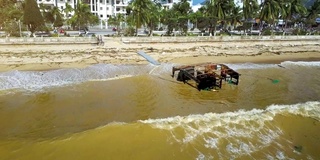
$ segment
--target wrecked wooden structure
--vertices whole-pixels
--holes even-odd
[[[187,82],[192,79],[196,84],[195,89],[196,87],[199,91],[202,90],[210,90],[214,89],[219,88],[221,89],[223,80],[224,81],[237,85],[239,84],[239,78],[240,74],[227,66],[227,65],[223,64],[209,63],[201,63],[203,64],[188,65],[180,66],[176,66],[172,68],[172,77],[174,77],[176,71],[180,71],[179,72],[177,76],[177,81],[179,81],[190,84],[191,86],[191,84]]]

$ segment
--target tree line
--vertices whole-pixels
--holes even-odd
[[[243,6],[241,7],[235,4],[234,0],[206,0],[204,4],[198,11],[194,12],[187,0],[182,0],[178,3],[175,3],[170,9],[162,6],[159,0],[132,0],[126,8],[126,14],[119,14],[109,17],[108,24],[116,27],[119,34],[121,32],[127,35],[136,35],[139,28],[144,27],[148,30],[148,34],[152,35],[154,30],[165,30],[168,35],[178,31],[183,35],[187,35],[191,23],[194,28],[201,30],[207,29],[213,36],[217,28],[224,29],[230,27],[234,28],[240,25],[245,29],[252,27],[252,20],[259,19],[258,23],[262,26],[264,24],[273,25],[278,19],[282,19],[285,23],[285,29],[290,24],[298,23],[310,27],[316,23],[315,19],[320,15],[320,0],[314,0],[313,4],[306,7],[304,4],[309,0],[263,0],[259,6],[258,0],[242,0]],[[38,6],[35,0],[24,0],[23,2],[15,0],[0,0],[0,24],[2,29],[13,36],[18,36],[18,29],[22,22],[32,34],[36,31],[46,31],[51,30],[49,26],[57,28],[66,25],[74,29],[78,29],[90,25],[94,25],[99,23],[99,18],[91,13],[89,5],[81,1],[76,5],[74,9],[67,2],[65,7],[62,11],[58,7],[48,8],[42,4]],[[71,12],[75,13],[72,16],[68,16]],[[62,16],[64,14],[67,16]]]
[[[49,32],[50,30],[59,28],[65,25],[69,26],[74,29],[84,28],[89,24],[95,24],[99,23],[99,18],[91,13],[89,5],[81,1],[73,8],[70,4],[66,3],[65,8],[62,10],[54,5],[54,7],[46,6],[42,3],[38,5],[35,0],[26,0],[22,1],[14,0],[0,0],[0,26],[8,35],[13,36],[20,36],[19,29],[27,30],[31,32],[31,36],[37,31]],[[71,17],[70,12],[75,12]],[[64,13],[67,16],[63,16]]]

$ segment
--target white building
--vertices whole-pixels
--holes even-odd
[[[98,16],[101,21],[101,29],[103,28],[107,28],[108,26],[107,22],[109,18],[109,17],[114,16],[118,14],[126,14],[126,8],[131,0],[83,0],[83,2],[88,4],[91,8],[91,12],[97,16]],[[37,0],[38,5],[39,4],[43,4],[47,7],[53,8],[51,7],[57,6],[62,12],[66,7],[66,3],[70,4],[74,9],[80,0]],[[167,8],[171,8],[172,7],[174,3],[178,3],[182,0],[159,0],[163,7]],[[68,15],[64,15],[64,12],[61,13],[66,17],[71,17],[73,13],[73,12]],[[190,4],[190,6],[192,6],[193,0],[187,0]]]
[[[108,26],[107,21],[109,17],[114,16],[118,14],[126,14],[126,7],[128,6],[129,2],[129,0],[90,0],[90,3],[89,3],[91,10],[91,12],[97,16],[98,16],[101,21],[101,28],[105,28],[103,26],[104,23],[106,29]]]

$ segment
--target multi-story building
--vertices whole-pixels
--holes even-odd
[[[114,16],[118,14],[126,14],[126,8],[131,0],[83,0],[81,1],[89,5],[92,13],[99,17],[101,21],[101,28],[107,28],[108,26],[107,22],[109,18],[109,17]],[[57,7],[62,11],[66,8],[66,2],[74,8],[76,8],[76,5],[82,0],[37,0],[38,5],[42,4],[46,7],[51,8],[56,6]],[[159,0],[159,1],[165,9],[166,8],[171,8],[174,3],[178,3],[182,0]],[[63,11],[62,13],[65,18],[70,17],[75,13],[73,12],[69,13],[69,15],[64,15]],[[193,0],[189,0],[187,1],[191,4],[189,5],[192,6]]]

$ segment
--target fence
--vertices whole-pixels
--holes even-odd
[[[0,44],[39,44],[43,45],[58,44],[97,44],[97,38],[93,37],[3,37],[5,38],[0,38]]]
[[[191,42],[189,43],[196,42],[212,42],[231,41],[282,41],[280,40],[287,41],[298,41],[302,40],[306,41],[309,40],[314,41],[318,41],[320,40],[320,36],[315,36],[308,35],[304,36],[199,36],[179,37],[122,37],[121,40],[124,43],[178,43],[182,42],[186,43]]]
[[[306,35],[304,36],[200,36],[178,37],[120,37],[103,37],[103,41],[121,41],[124,43],[183,43],[206,42],[215,42],[250,41],[320,41],[320,36],[310,35]],[[8,37],[0,38],[0,44],[36,44],[42,45],[59,44],[96,44],[100,41],[95,37],[80,37],[74,36],[76,37],[20,37],[22,38],[16,37]]]

